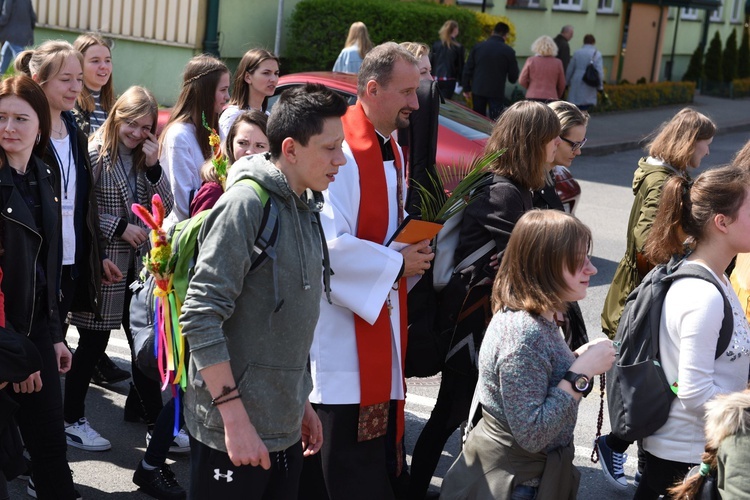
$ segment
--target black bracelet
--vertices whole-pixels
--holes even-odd
[[[230,387],[225,385],[222,390],[222,392],[211,400],[212,407],[213,406],[217,405],[217,401],[233,392],[233,391],[238,390],[237,386]]]
[[[225,403],[233,400],[238,399],[242,396],[239,392],[236,395],[220,400],[217,401],[217,398],[212,399],[211,404],[213,407],[218,406]]]

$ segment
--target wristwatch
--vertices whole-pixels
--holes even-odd
[[[571,385],[574,391],[580,393],[585,397],[590,393],[592,389],[592,385],[589,377],[583,374],[579,374],[571,371],[567,371],[564,376],[563,379],[571,383]]]

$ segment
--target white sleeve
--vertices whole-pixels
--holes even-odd
[[[346,146],[347,164],[341,167],[335,180],[324,193],[325,203],[321,216],[322,225],[325,233],[330,255],[332,275],[331,280],[331,299],[335,304],[350,310],[371,324],[375,322],[401,270],[403,259],[400,253],[383,245],[357,238],[357,224],[359,212],[360,194],[358,168]]]
[[[669,339],[664,346],[662,341],[664,337],[660,334],[660,349],[669,381],[678,380],[678,398],[687,410],[698,410],[709,400],[719,393],[725,392],[717,383],[715,376],[715,349],[717,344],[724,315],[724,300],[721,293],[714,284],[698,278],[682,278],[672,284],[665,298],[662,324],[666,324],[666,328]],[[677,369],[676,378],[674,372],[675,365]]]
[[[163,143],[160,159],[160,164],[167,174],[174,197],[174,204],[171,216],[177,221],[181,221],[189,217],[190,193],[200,188],[201,182],[199,171],[202,165],[196,163],[193,154],[197,145],[197,140],[189,128],[181,128],[177,124],[170,127],[167,132],[168,134]]]
[[[236,119],[242,112],[242,111],[239,107],[234,105],[229,105],[221,114],[219,120],[219,129],[220,139],[224,142],[231,127]]]

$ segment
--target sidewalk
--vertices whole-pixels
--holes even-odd
[[[750,130],[750,99],[724,99],[696,94],[693,103],[688,105],[674,105],[655,108],[611,113],[592,114],[587,131],[588,140],[585,147],[585,154],[599,156],[621,151],[642,147],[645,138],[662,123],[669,120],[683,107],[690,106],[713,119],[718,127],[718,134]]]

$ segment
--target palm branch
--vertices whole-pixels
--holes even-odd
[[[456,167],[441,167],[442,177],[448,178],[456,176],[457,172],[469,171],[450,194],[446,194],[440,175],[428,174],[431,186],[425,186],[415,181],[414,186],[419,193],[421,205],[420,204],[421,219],[430,222],[444,223],[459,212],[474,200],[478,188],[490,181],[487,168],[503,154],[505,149],[487,154],[473,159],[467,168],[460,164]]]

